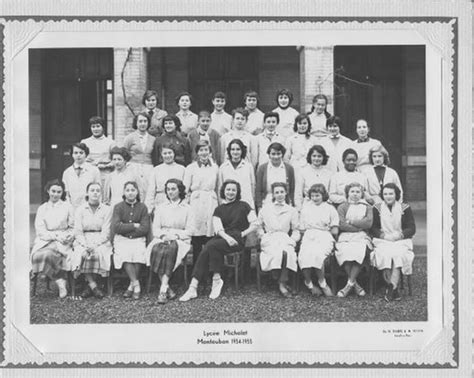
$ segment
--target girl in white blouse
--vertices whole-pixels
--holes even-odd
[[[308,115],[301,114],[296,117],[293,129],[295,133],[286,140],[286,148],[285,161],[289,162],[294,167],[297,172],[307,165],[307,154],[311,147],[315,145],[317,142],[316,138],[311,135],[311,123]]]
[[[332,290],[327,284],[325,278],[324,262],[328,256],[332,253],[339,230],[339,217],[335,208],[331,205],[327,203],[329,197],[326,189],[323,184],[314,184],[308,191],[309,201],[305,203],[301,211],[300,218],[300,229],[304,234],[298,258],[299,265],[302,270],[306,287],[310,290],[313,295],[320,296],[323,292],[325,296],[333,296]],[[311,277],[312,269],[315,269],[319,287],[314,285]]]
[[[398,173],[393,169],[389,167],[390,163],[389,155],[386,149],[381,145],[379,145],[369,150],[369,161],[371,165],[364,171],[364,173],[368,180],[368,192],[376,204],[382,202],[381,194],[381,190],[384,185],[388,183],[394,183],[400,190],[400,197],[403,202],[403,191]]]
[[[295,119],[299,114],[297,110],[291,107],[293,100],[293,95],[291,91],[285,88],[279,90],[276,95],[276,99],[277,107],[271,111],[279,113],[279,123],[277,127],[277,131],[285,140],[293,134],[293,130],[295,122]]]
[[[185,188],[182,181],[173,178],[166,181],[165,186],[165,190],[167,201],[161,204],[157,207],[152,229],[154,238],[147,248],[147,264],[153,272],[157,273],[161,282],[158,299],[158,303],[163,304],[167,303],[168,299],[174,299],[176,295],[169,286],[169,280],[172,274],[181,263],[183,259],[189,251],[191,246],[190,242],[192,231],[191,211],[189,206],[185,200]]]
[[[259,264],[260,263],[262,271],[271,271],[274,279],[278,279],[280,293],[285,297],[291,296],[290,292],[287,285],[288,279],[288,270],[295,272],[297,271],[297,256],[295,252],[295,247],[300,238],[298,227],[298,213],[296,209],[288,204],[288,197],[287,184],[280,182],[276,182],[271,185],[272,202],[267,202],[262,208],[258,216],[259,231],[261,251]]]
[[[36,237],[34,243],[31,253],[32,273],[41,273],[56,281],[59,289],[59,297],[63,298],[67,296],[66,280],[66,272],[77,270],[79,266],[79,262],[73,259],[72,243],[74,239],[73,231],[74,217],[72,205],[68,202],[64,202],[65,194],[65,187],[64,183],[56,179],[48,182],[44,188],[49,197],[48,201],[39,207],[36,215],[35,222]]]
[[[81,260],[80,269],[80,273],[84,274],[88,285],[81,295],[82,299],[93,295],[98,298],[102,298],[104,295],[97,285],[96,276],[108,277],[110,269],[110,263],[112,252],[112,245],[110,239],[110,231],[112,211],[111,207],[101,202],[101,185],[98,183],[92,183],[87,186],[86,202],[75,211],[74,231],[75,238],[74,245],[74,252],[79,255]]]
[[[332,116],[327,110],[328,100],[327,96],[323,94],[318,94],[313,97],[311,110],[309,116],[312,126],[311,134],[317,138],[319,143],[321,138],[327,137],[328,133],[326,126],[327,119]]]
[[[192,230],[193,260],[195,262],[204,245],[214,234],[212,223],[212,217],[214,210],[218,205],[217,195],[218,167],[216,163],[211,160],[211,145],[205,140],[201,140],[196,146],[195,151],[198,159],[187,167],[184,176],[184,182],[190,203],[193,222]]]
[[[327,191],[329,187],[330,178],[333,176],[333,172],[326,168],[328,157],[324,148],[320,145],[314,145],[309,149],[306,159],[308,164],[296,175],[295,198],[295,205],[299,211],[305,202],[309,201],[308,190],[315,184],[323,184]]]
[[[141,112],[134,116],[132,127],[135,131],[127,135],[124,140],[123,145],[127,149],[131,156],[130,162],[133,166],[140,179],[138,183],[139,185],[140,198],[145,198],[148,185],[148,180],[153,169],[152,160],[152,154],[155,137],[148,133],[151,123],[148,113],[144,112]]]
[[[381,142],[379,140],[369,137],[370,129],[366,120],[364,119],[359,119],[356,124],[356,130],[358,138],[353,141],[353,147],[358,154],[357,168],[360,172],[365,173],[365,170],[370,168],[371,164],[369,160],[369,151],[372,149],[377,148],[381,146]]]
[[[161,203],[166,202],[167,198],[165,192],[165,184],[168,179],[173,178],[183,180],[185,171],[185,167],[175,162],[175,150],[173,145],[167,144],[162,147],[161,152],[163,163],[153,168],[152,172],[148,180],[149,184],[144,202],[147,207],[149,214],[153,213],[155,208]]]

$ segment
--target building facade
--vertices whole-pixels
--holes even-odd
[[[425,51],[423,46],[267,46],[263,47],[156,48],[64,49],[30,50],[29,76],[30,130],[30,204],[39,204],[43,199],[42,188],[48,179],[61,177],[62,171],[73,162],[68,152],[72,144],[90,135],[87,120],[95,114],[106,118],[108,134],[120,143],[131,130],[133,114],[141,109],[142,95],[147,88],[157,90],[159,94],[159,106],[171,113],[177,112],[175,97],[180,91],[189,91],[194,97],[192,111],[212,110],[211,97],[214,92],[222,89],[228,96],[227,111],[242,105],[242,95],[249,89],[257,90],[260,97],[259,109],[269,111],[276,107],[275,95],[278,89],[289,88],[294,94],[293,107],[302,112],[310,111],[314,94],[323,93],[329,97],[328,111],[341,117],[343,125],[341,132],[354,140],[356,121],[360,118],[368,119],[372,136],[381,140],[390,152],[393,167],[399,172],[408,201],[423,204],[426,199]]]

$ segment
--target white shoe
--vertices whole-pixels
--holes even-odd
[[[179,298],[179,301],[184,302],[186,302],[197,297],[197,293],[196,289],[190,288]]]
[[[353,289],[354,285],[350,285],[348,282],[345,287],[338,291],[340,292],[337,293],[337,297],[344,298],[348,296],[349,294]]]
[[[214,281],[213,279],[213,283],[210,295],[209,296],[210,299],[216,299],[220,296],[222,288],[223,288],[224,282],[222,279],[217,280],[219,281]]]
[[[364,289],[356,282],[354,285],[354,291],[355,291],[357,295],[361,297],[366,296],[366,293]]]
[[[56,280],[56,281],[59,291],[59,298],[65,298],[67,295],[66,280],[62,279],[60,279]]]

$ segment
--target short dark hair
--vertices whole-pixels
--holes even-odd
[[[257,107],[259,102],[260,101],[259,96],[257,92],[253,90],[246,91],[243,97],[243,101],[245,106],[245,103],[248,97],[256,98],[257,100]]]
[[[166,191],[168,184],[176,184],[178,188],[180,201],[181,200],[183,200],[186,196],[186,190],[185,186],[181,180],[175,178],[171,178],[167,180],[164,187],[165,194],[168,200],[169,200],[169,197],[167,192]]]
[[[286,151],[286,149],[281,143],[277,142],[273,142],[268,146],[267,150],[267,154],[270,154],[271,150],[274,150],[279,151],[283,154],[281,155],[285,155]]]
[[[361,191],[361,198],[364,198],[364,194],[365,190],[362,184],[361,184],[357,182],[352,182],[345,186],[344,190],[345,194],[345,197],[348,198],[348,195],[351,188],[355,187],[359,187]]]
[[[313,154],[315,151],[322,155],[323,157],[322,165],[326,165],[328,161],[329,157],[323,146],[319,145],[313,145],[308,151],[306,159],[307,163],[311,165],[311,158]]]
[[[198,120],[204,117],[206,117],[210,118],[211,116],[210,112],[206,110],[201,110],[198,114]]]
[[[342,126],[342,122],[340,118],[340,117],[334,115],[327,118],[326,124],[326,128],[330,125],[336,124],[341,130]]]
[[[110,156],[111,160],[113,159],[113,155],[121,155],[126,162],[130,161],[131,157],[130,153],[128,151],[125,147],[120,147],[116,146],[112,148],[110,152]]]
[[[128,181],[124,183],[123,189],[124,191],[128,184],[134,186],[138,193],[136,198],[137,202],[140,202],[140,191],[138,185],[136,181]],[[126,198],[125,195],[122,195],[122,199],[125,201]]]
[[[194,150],[195,150],[196,155],[202,147],[208,147],[210,152],[212,152],[212,148],[210,144],[207,140],[200,140],[196,145]]]
[[[264,114],[263,121],[264,123],[268,118],[272,118],[272,117],[277,119],[277,125],[280,121],[280,117],[278,113],[276,112],[268,112]]]
[[[293,100],[293,94],[289,89],[285,88],[284,88],[277,91],[275,101],[276,99],[277,106],[279,106],[278,100],[279,96],[284,95],[288,96],[289,100],[289,102],[288,106],[290,106],[292,104]]]
[[[308,127],[305,133],[305,134],[307,138],[310,136],[311,130],[311,121],[308,114],[299,114],[295,119],[293,129],[296,134],[298,131],[298,124],[302,122],[302,121],[306,119],[308,123]]]
[[[137,129],[137,125],[138,117],[141,116],[145,117],[146,118],[148,122],[148,125],[147,130],[151,125],[151,121],[150,117],[148,113],[144,111],[140,111],[142,112],[139,112],[133,117],[132,126],[133,129]]]
[[[84,151],[86,156],[88,156],[90,152],[89,148],[86,144],[81,142],[77,142],[72,145],[70,151],[72,157],[74,147],[75,147]]]
[[[285,200],[286,203],[289,204],[288,186],[286,183],[280,182],[275,182],[271,184],[271,187],[272,201],[274,201],[273,194],[275,188],[280,187],[284,188],[286,193]]]
[[[246,158],[247,152],[247,148],[243,142],[239,139],[236,138],[231,140],[226,149],[227,153],[228,159],[231,160],[231,152],[230,154],[232,144],[238,144],[241,149],[242,152],[241,157],[242,160]]]
[[[225,180],[220,189],[220,197],[221,199],[225,199],[225,189],[227,185],[232,184],[236,185],[237,189],[236,201],[242,200],[241,199],[241,186],[239,182],[238,181],[229,179],[230,180]]]
[[[102,186],[100,182],[94,181],[89,183],[88,184],[86,187],[86,191],[85,200],[88,201],[89,199],[89,195],[88,197],[87,193],[90,187],[94,185],[98,185],[102,192]]]
[[[88,120],[89,126],[92,126],[94,124],[100,124],[105,132],[105,125],[106,123],[104,118],[99,116],[93,116]]]
[[[232,119],[234,119],[236,114],[240,114],[244,116],[246,120],[248,120],[249,112],[245,109],[241,107],[239,107],[232,110]]]
[[[176,130],[176,131],[180,132],[181,130],[181,124],[182,126],[180,119],[174,114],[168,114],[163,118],[162,123],[164,132],[166,133],[165,128],[164,130],[164,125],[166,121],[171,121],[175,124]]]
[[[171,143],[165,143],[161,146],[160,151],[160,156],[164,149],[168,149],[173,151],[175,158],[176,156],[176,150],[175,146]]]
[[[179,92],[175,99],[176,105],[180,104],[179,103],[180,98],[184,96],[188,96],[190,100],[191,106],[193,103],[193,97],[190,93],[186,91]]]
[[[342,157],[342,161],[344,161],[349,154],[353,154],[357,157],[355,158],[358,159],[358,153],[352,148],[348,148],[343,152]]]
[[[227,97],[225,93],[221,91],[216,91],[218,92],[215,92],[212,98],[213,101],[215,99],[218,98],[222,99],[227,100]]]
[[[159,99],[157,91],[153,90],[146,90],[142,97],[142,104],[145,105],[145,100],[147,100],[154,96],[156,99],[158,105]]]
[[[388,166],[390,165],[390,159],[388,151],[381,145],[373,147],[369,150],[369,161],[372,165],[374,164],[373,161],[372,154],[375,152],[381,152],[384,157],[384,164]]]
[[[329,195],[326,188],[324,184],[320,183],[316,183],[318,184],[314,184],[309,188],[308,193],[308,197],[309,201],[311,198],[311,194],[314,193],[319,193],[322,195],[323,201],[327,201],[329,199]]]
[[[44,188],[45,193],[48,195],[48,200],[49,198],[49,192],[48,194],[49,189],[53,186],[57,186],[61,187],[63,192],[61,196],[61,200],[65,200],[66,196],[66,193],[65,186],[64,182],[58,179],[48,180]]]
[[[395,192],[395,197],[397,201],[399,201],[401,197],[401,191],[399,187],[394,183],[388,183],[382,186],[381,193],[380,193],[383,200],[383,190],[386,189],[393,189]]]

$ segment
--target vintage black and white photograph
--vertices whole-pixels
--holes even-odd
[[[465,256],[458,253],[457,206],[459,144],[465,142],[456,125],[458,104],[455,82],[457,23],[450,19],[358,22],[349,20],[331,21],[287,19],[276,20],[178,21],[156,20],[144,22],[12,21],[6,28],[6,58],[11,75],[5,120],[22,127],[6,129],[6,260],[10,340],[20,340],[27,353],[9,349],[11,361],[94,361],[93,353],[121,353],[102,360],[156,362],[155,353],[170,352],[158,361],[281,362],[275,353],[289,352],[289,361],[335,363],[412,363],[456,365],[458,356],[452,351],[458,323],[458,266]],[[225,357],[229,351],[241,357]],[[400,353],[393,360],[389,351]]]
[[[33,49],[29,51],[30,145],[30,179],[32,291],[31,323],[254,322],[427,321],[425,46],[268,46],[77,49]]]

